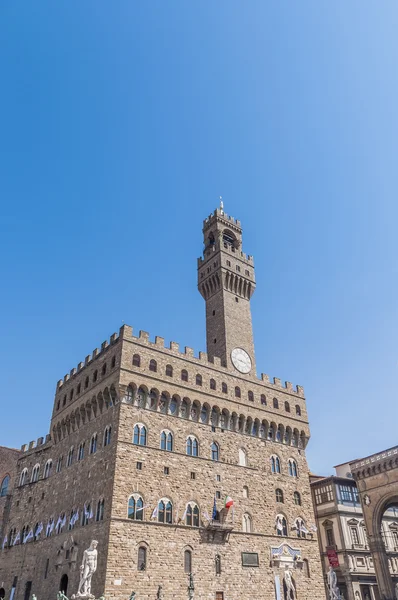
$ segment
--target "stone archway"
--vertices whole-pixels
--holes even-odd
[[[60,587],[59,591],[63,592],[65,596],[66,594],[67,596],[68,580],[68,576],[67,574],[63,574],[60,581]]]
[[[393,566],[398,558],[398,547],[396,552],[392,550],[387,552],[386,546],[382,534],[382,521],[387,509],[392,506],[398,506],[398,446],[375,455],[350,463],[351,471],[358,487],[366,528],[369,540],[369,546],[372,556],[381,600],[396,600],[395,586],[398,581],[398,573],[394,572]]]

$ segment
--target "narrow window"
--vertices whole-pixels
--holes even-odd
[[[86,377],[84,386],[86,390],[88,388],[89,382],[89,377]]]
[[[327,528],[326,531],[327,545],[330,546],[334,546],[335,544],[333,529],[334,528]]]
[[[276,398],[274,398],[273,401],[273,407],[276,409],[280,408],[279,407],[278,399]]]
[[[140,367],[140,355],[134,353],[132,362],[133,366]]]
[[[112,358],[111,365],[112,370],[115,367],[116,363],[116,358],[114,355]]]
[[[96,382],[98,377],[98,372],[96,369],[93,374],[93,382]]]
[[[213,461],[219,461],[219,447],[217,443],[213,442],[211,446],[211,457]]]
[[[80,382],[77,386],[77,394],[80,394],[81,390],[81,386]]]
[[[296,405],[295,410],[296,408],[296,415],[301,416],[301,409],[299,405]]]
[[[214,379],[210,379],[210,389],[215,390],[216,390],[216,381]]]
[[[66,394],[63,399],[63,406],[65,406],[67,398]]]
[[[184,572],[187,573],[191,573],[192,571],[192,554],[190,550],[185,550],[184,555]]]
[[[287,524],[286,519],[282,515],[278,515],[276,522],[276,528],[278,537],[279,536],[286,536],[288,535],[287,528]]]
[[[141,571],[145,571],[146,569],[147,552],[145,547],[141,546],[138,550],[138,570]]]
[[[297,477],[298,475],[297,465],[295,461],[292,459],[290,459],[288,465],[288,467],[289,475],[293,477]]]
[[[91,439],[90,444],[90,454],[92,454],[96,453],[97,449],[97,434],[94,434]]]
[[[181,372],[181,380],[187,382],[188,382],[188,374],[187,370],[183,369]]]
[[[272,473],[280,473],[281,471],[280,461],[279,457],[274,455],[274,456],[271,457],[271,469]]]
[[[56,473],[58,473],[62,470],[63,456],[62,456],[58,458],[56,466]]]
[[[3,480],[0,487],[0,497],[3,497],[7,495],[8,491],[9,484],[10,480],[10,476],[8,475],[6,475]]]
[[[290,406],[289,402],[285,401],[285,411],[289,413],[290,413]]]
[[[352,542],[354,545],[358,545],[359,543],[358,529],[354,526],[352,527],[350,527]]]
[[[112,428],[111,426],[107,426],[104,433],[104,447],[108,446],[110,444],[111,440],[111,434]]]
[[[275,491],[276,497],[276,502],[280,503],[284,503],[283,491],[280,489],[276,489],[276,493]]]
[[[45,466],[44,475],[44,479],[50,477],[52,469],[52,459],[48,460]]]
[[[249,491],[248,486],[243,486],[242,494],[244,498],[249,498]]]
[[[134,428],[134,432],[133,443],[137,445],[139,445],[146,446],[146,443],[147,435],[145,426],[137,424]]]
[[[191,472],[190,475],[191,480],[195,480],[196,478],[196,474],[195,472]]]
[[[228,388],[226,383],[224,382],[222,382],[222,393],[223,393],[227,394],[228,392]]]
[[[297,505],[301,505],[301,497],[299,492],[295,491],[294,494],[294,503]]]
[[[261,394],[261,404],[263,405],[267,405],[266,396],[263,394]]]
[[[216,554],[215,559],[215,567],[216,575],[220,575],[221,573],[221,558],[219,554]],[[222,600],[224,599],[223,592],[217,592],[216,595],[216,600]]]
[[[104,512],[104,499],[98,501],[96,515],[96,522],[101,521],[103,520]]]
[[[173,376],[173,367],[169,364],[167,365],[166,366],[166,376],[171,377]]]
[[[254,401],[254,393],[252,391],[248,391],[248,400],[252,402]]]
[[[151,359],[149,365],[149,370],[153,372],[157,372],[157,362],[153,359]]]
[[[187,455],[197,457],[198,455],[198,443],[197,439],[193,436],[189,436],[187,439],[186,451]]]
[[[102,367],[102,376],[106,376],[105,375],[107,371],[107,365],[105,362]]]
[[[84,456],[84,452],[85,444],[83,441],[82,444],[81,442],[78,449],[78,453],[77,460],[79,461],[83,460]]]
[[[235,389],[235,397],[240,398],[241,398],[241,392],[240,387],[236,386]]]
[[[202,386],[202,376],[198,374],[196,376],[196,385],[201,386]]]
[[[138,520],[143,521],[143,500],[141,496],[136,496],[138,497],[131,496],[129,500],[128,507],[128,518],[134,520]]]

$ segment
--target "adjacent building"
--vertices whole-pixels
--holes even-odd
[[[98,566],[93,578],[92,592],[112,600],[127,599],[134,590],[138,600],[158,598],[184,599],[193,593],[196,600],[278,600],[291,598],[293,585],[298,600],[318,600],[325,597],[313,511],[306,453],[310,432],[303,388],[263,375],[257,378],[250,303],[256,285],[253,258],[243,253],[241,223],[226,214],[221,206],[203,222],[204,252],[198,263],[198,287],[206,306],[207,352],[196,354],[189,346],[182,350],[175,341],[166,346],[164,340],[142,331],[136,336],[127,324],[58,382],[52,411],[50,435],[24,447],[17,464],[18,477],[15,483],[0,554],[0,578],[9,599],[28,600],[33,592],[40,599],[53,599],[60,588],[69,596],[77,591],[83,553],[93,539],[98,540]]]

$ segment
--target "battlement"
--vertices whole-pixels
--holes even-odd
[[[214,219],[221,218],[226,221],[238,228],[241,229],[241,222],[233,217],[226,214],[222,208],[217,208],[214,212],[209,215],[203,222],[203,227],[207,229],[208,226]]]
[[[223,248],[224,251],[229,251],[233,255],[245,261],[249,262],[254,266],[254,260],[252,255],[249,255],[241,251],[237,251],[228,246],[227,248]],[[218,249],[215,245],[211,247],[206,249],[205,252],[205,257],[199,257],[197,260],[198,268],[207,261],[213,252],[215,253]]]
[[[172,340],[167,348],[164,337],[155,336],[155,341],[150,341],[150,333],[140,330],[138,336],[134,336],[132,327],[128,325],[123,325],[120,329],[120,338],[129,341],[137,342],[146,346],[155,348],[162,351],[185,358],[195,362],[199,365],[206,366],[212,366],[221,369],[227,369],[221,363],[221,359],[217,357],[210,359],[206,352],[200,351],[197,356],[192,348],[185,346],[183,351],[180,350],[180,344]],[[283,385],[280,378],[274,377],[272,382],[268,374],[262,373],[257,379],[265,384],[269,387],[281,390],[285,390],[290,393],[304,398],[304,388],[298,384],[295,388],[291,382],[287,382]]]
[[[47,444],[51,441],[51,436],[52,435],[48,434],[44,437],[40,437],[36,440],[30,441],[29,443],[21,445],[21,452],[25,453],[31,450],[36,449],[36,450],[41,446],[43,446]]]
[[[101,349],[95,348],[90,356],[90,354],[86,356],[84,362],[79,362],[76,368],[74,368],[61,379],[57,383],[56,390],[58,391],[63,385],[77,374],[81,372],[86,366],[92,363],[96,359],[104,353],[108,348],[116,343],[119,339],[118,333],[113,333],[108,340],[103,341],[100,348]]]

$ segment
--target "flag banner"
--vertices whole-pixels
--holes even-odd
[[[224,506],[228,509],[234,505],[234,502],[232,498],[228,495],[227,495],[225,499]]]
[[[317,527],[315,525],[311,525],[310,528],[311,531],[316,532],[317,532]]]
[[[283,527],[282,523],[280,519],[277,519],[276,526],[277,530],[282,531],[283,531]]]
[[[7,544],[7,534],[4,538],[2,546],[3,551],[4,549]]]
[[[212,514],[212,519],[215,520],[217,516],[217,509],[216,502],[216,498],[214,497],[213,509]]]
[[[187,513],[188,505],[188,503],[185,508],[184,512],[181,519],[183,521],[185,521]]]
[[[203,511],[202,514],[202,515],[206,520],[210,522],[211,520],[211,518],[207,511]]]
[[[309,533],[308,529],[306,528],[304,524],[301,524],[301,525],[300,529],[302,533],[307,534]]]
[[[153,511],[151,516],[152,520],[153,518],[157,518],[158,514],[158,506],[156,506]]]

